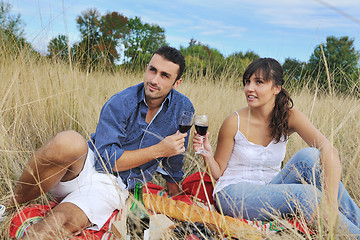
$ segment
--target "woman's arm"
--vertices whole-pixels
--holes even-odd
[[[221,176],[225,170],[227,166],[229,160],[234,146],[234,138],[237,131],[237,122],[238,124],[237,115],[233,113],[225,119],[219,131],[217,147],[216,150],[215,155],[213,155],[211,146],[208,137],[209,133],[206,134],[204,141],[204,147],[207,153],[202,153],[200,154],[203,158],[208,169],[212,177],[217,180]],[[201,142],[200,138],[195,134],[193,141],[193,147],[196,152],[200,148]]]
[[[338,203],[337,201],[339,185],[341,173],[341,166],[338,151],[331,143],[318,129],[313,126],[306,116],[296,109],[292,109],[289,121],[289,126],[292,132],[297,132],[300,136],[309,146],[317,148],[321,152],[320,160],[324,170],[324,185],[325,195],[332,208],[336,212],[332,212],[336,215],[337,211]]]

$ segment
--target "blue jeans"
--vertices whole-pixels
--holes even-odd
[[[320,200],[322,194],[321,190],[322,178],[320,163],[320,152],[314,148],[304,148],[295,154],[269,184],[265,185],[258,185],[244,182],[229,185],[216,194],[215,200],[218,208],[222,210],[225,215],[236,217],[245,218],[249,220],[271,220],[273,215],[279,215],[283,216],[292,215],[299,215],[300,211],[308,221]],[[360,236],[360,209],[352,199],[340,181],[338,198],[339,204],[339,218],[351,233]]]

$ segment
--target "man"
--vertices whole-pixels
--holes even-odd
[[[89,227],[96,230],[101,228],[115,209],[121,209],[128,195],[128,189],[133,189],[136,182],[140,181],[145,183],[151,180],[160,162],[163,168],[168,190],[171,196],[179,192],[178,182],[183,178],[182,170],[184,154],[187,148],[188,138],[187,133],[182,134],[177,131],[179,118],[182,111],[194,112],[193,105],[187,97],[175,90],[182,81],[181,76],[185,66],[185,61],[179,50],[166,46],[157,50],[153,55],[146,69],[144,82],[124,90],[111,97],[102,109],[96,131],[88,142],[79,134],[73,131],[67,131],[59,133],[45,145],[36,151],[20,178],[19,182],[15,189],[15,198],[13,202],[24,203],[37,197],[42,193],[49,191],[62,200],[52,211],[48,216],[38,223],[32,226],[24,238],[29,239],[52,239],[61,236],[68,236],[84,228]]]

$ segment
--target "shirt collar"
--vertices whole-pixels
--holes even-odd
[[[142,82],[142,86],[139,92],[138,93],[138,103],[142,102],[142,101],[147,105],[146,101],[145,100],[144,88],[144,84]],[[162,104],[166,103],[168,107],[171,102],[172,97],[174,89],[171,89],[169,93],[165,99],[164,100]]]

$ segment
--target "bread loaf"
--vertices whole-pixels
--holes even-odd
[[[212,224],[218,228],[219,232],[223,233],[223,234],[241,239],[261,239],[261,233],[254,228],[246,223],[238,219],[233,218],[228,216],[224,216],[216,212],[210,211],[194,205],[189,205],[181,201],[177,201],[170,198],[164,197],[159,196],[154,194],[144,194],[144,203],[146,207],[156,213],[160,214],[164,214],[172,218],[182,221],[198,222],[202,222]]]

